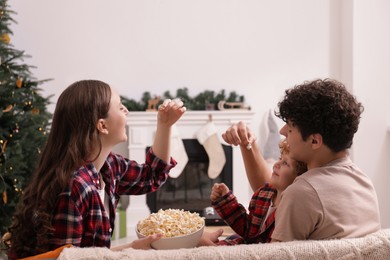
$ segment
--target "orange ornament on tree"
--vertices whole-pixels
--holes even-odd
[[[0,41],[5,42],[3,43],[9,44],[10,40],[10,36],[6,33],[3,33],[0,37]]]
[[[3,193],[3,203],[6,204],[7,204],[7,194],[5,190]]]
[[[21,88],[23,83],[23,80],[20,78],[18,78],[16,82],[16,86],[19,88]]]
[[[37,115],[41,112],[40,111],[38,108],[34,108],[31,110],[32,114]]]

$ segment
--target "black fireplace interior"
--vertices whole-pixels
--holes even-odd
[[[197,139],[183,139],[183,141],[188,158],[188,162],[181,175],[177,178],[168,178],[167,182],[156,192],[147,194],[147,204],[152,213],[156,212],[160,209],[182,209],[194,212],[198,212],[202,217],[204,209],[211,206],[210,199],[210,195],[213,184],[223,182],[232,190],[232,146],[222,145],[226,159],[225,165],[220,175],[214,179],[209,178],[207,172],[209,161],[208,156],[203,146],[199,143]]]

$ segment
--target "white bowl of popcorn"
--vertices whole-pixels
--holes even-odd
[[[136,229],[136,233],[139,238],[142,238],[154,234],[162,233],[163,237],[151,244],[152,248],[157,249],[168,249],[191,248],[196,247],[198,244],[203,232],[205,224],[204,218],[199,216],[199,214],[177,209],[168,209],[164,210],[160,209],[157,213],[153,213],[147,218],[138,222]]]

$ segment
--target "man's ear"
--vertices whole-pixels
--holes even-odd
[[[317,149],[317,148],[321,147],[321,146],[323,142],[322,135],[320,134],[313,134],[308,138],[310,138],[312,147],[313,149]]]
[[[100,133],[104,134],[108,134],[108,130],[106,126],[105,121],[104,119],[99,119],[96,125],[96,127]]]

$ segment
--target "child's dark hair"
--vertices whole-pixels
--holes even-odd
[[[355,97],[349,93],[343,84],[335,80],[329,79],[319,79],[312,81],[303,83],[285,91],[285,95],[282,101],[278,102],[279,111],[274,114],[285,122],[290,121],[298,127],[304,141],[310,134],[321,134],[324,142],[332,151],[337,152],[350,148],[352,144],[354,135],[357,132],[361,114],[363,111],[363,107],[361,103],[357,101]]]

